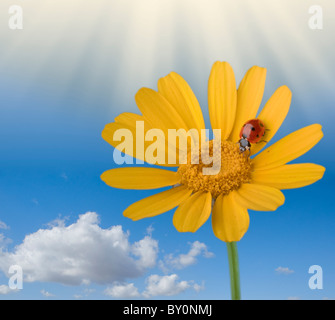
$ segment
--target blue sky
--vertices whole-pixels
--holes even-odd
[[[217,60],[230,62],[239,82],[249,67],[259,65],[268,68],[263,105],[278,86],[287,85],[293,92],[291,109],[274,141],[300,128],[316,122],[323,125],[324,137],[318,145],[297,161],[318,163],[326,167],[324,179],[306,188],[285,191],[286,203],[275,212],[250,212],[250,228],[238,245],[240,258],[242,297],[246,299],[335,299],[334,212],[332,195],[335,167],[333,159],[335,66],[333,36],[335,25],[331,18],[334,14],[335,6],[328,1],[317,1],[323,10],[323,30],[311,30],[308,25],[310,1],[275,1],[270,5],[264,0],[216,1],[163,1],[158,6],[154,0],[140,0],[141,6],[130,1],[71,1],[47,1],[33,0],[23,6],[24,30],[11,30],[7,27],[8,9],[13,3],[8,0],[0,4],[0,38],[2,45],[0,59],[0,299],[117,299],[122,297],[140,299],[229,299],[230,294],[226,245],[214,237],[209,220],[196,234],[178,233],[172,225],[173,211],[154,218],[134,222],[122,216],[122,211],[132,203],[157,191],[128,191],[109,188],[100,179],[100,173],[116,166],[113,160],[113,148],[101,138],[101,130],[121,112],[137,112],[134,96],[140,87],[156,88],[157,79],[175,70],[188,81],[200,102],[208,125],[207,96],[207,82],[211,66]],[[8,288],[8,264],[23,264],[24,289],[14,291]],[[323,290],[311,290],[308,285],[310,265],[321,265],[323,272]],[[73,256],[83,258],[72,261],[76,268],[68,271],[65,266]]]

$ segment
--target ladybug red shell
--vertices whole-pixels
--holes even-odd
[[[246,150],[250,150],[251,144],[252,143],[256,143],[260,142],[262,138],[265,134],[266,129],[264,124],[261,120],[257,119],[251,119],[245,123],[241,129],[240,134],[240,138],[239,142],[240,146],[240,150],[241,152],[245,152]]]

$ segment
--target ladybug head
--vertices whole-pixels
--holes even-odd
[[[250,150],[251,144],[250,146],[250,142],[247,139],[243,138],[242,137],[239,141],[239,147],[240,153],[242,153],[248,150]]]

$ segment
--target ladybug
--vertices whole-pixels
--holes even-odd
[[[267,130],[264,124],[261,120],[257,119],[251,119],[245,123],[241,129],[239,137],[240,137],[239,144],[239,149],[241,153],[246,151],[247,149],[250,152],[251,143],[259,143]]]

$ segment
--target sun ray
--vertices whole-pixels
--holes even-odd
[[[82,0],[74,0],[70,2],[65,0],[32,0],[22,5],[24,12],[24,29],[16,32],[7,28],[0,28],[0,37],[3,48],[0,53],[0,69],[4,75],[17,78],[28,86],[33,83],[44,86],[60,95],[66,95],[76,87],[93,101],[95,96],[105,96],[107,102],[118,97],[123,88],[127,86],[127,105],[133,104],[133,96],[139,86],[155,86],[152,80],[165,75],[171,70],[177,70],[190,80],[192,85],[192,78],[205,78],[210,64],[216,60],[230,61],[235,70],[238,82],[248,67],[254,64],[272,66],[271,72],[275,73],[279,84],[294,82],[297,93],[303,92],[311,83],[311,79],[323,90],[328,90],[334,86],[334,78],[331,71],[334,64],[328,43],[334,22],[327,18],[326,12],[334,11],[335,3],[322,2],[325,17],[324,30],[315,31],[308,28],[308,4],[286,0],[279,1],[223,0],[212,0],[205,2],[197,0],[144,0],[140,1],[126,0],[98,0],[90,2]],[[12,2],[6,0],[1,2],[0,11],[4,22],[8,16],[8,9]]]

